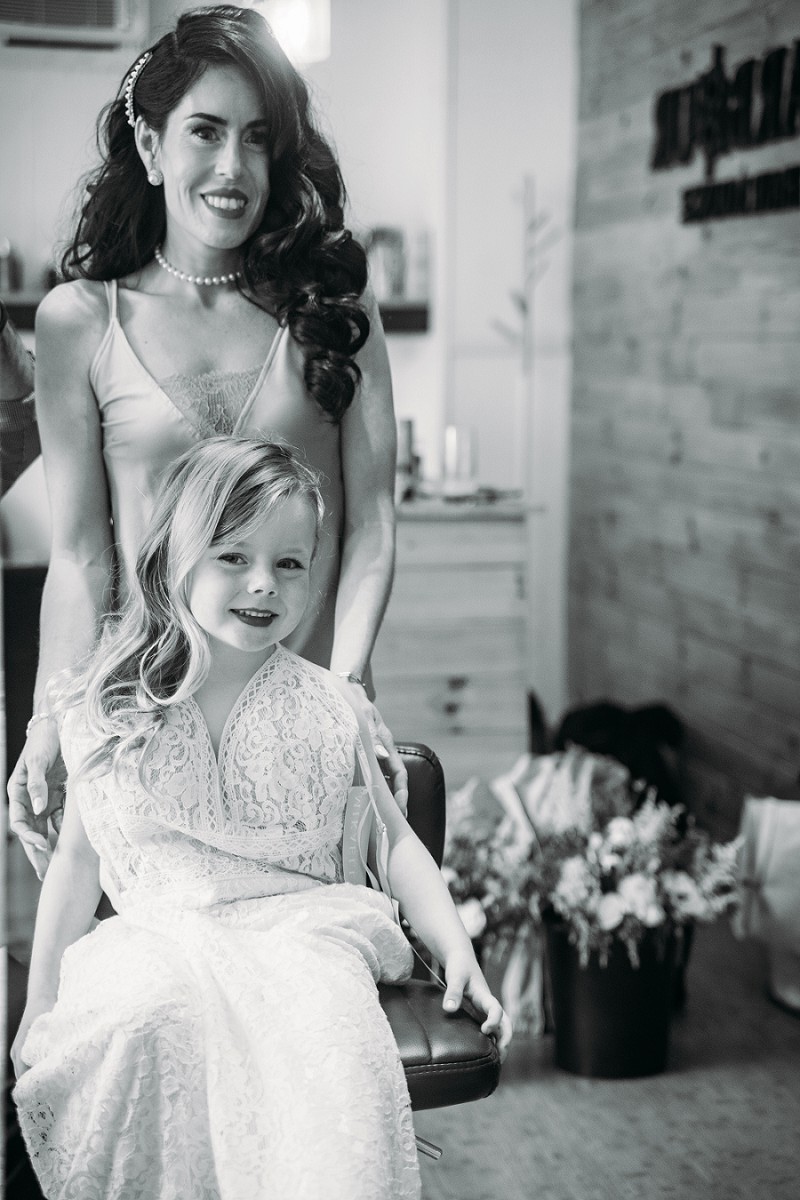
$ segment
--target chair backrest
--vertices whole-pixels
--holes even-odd
[[[409,786],[408,815],[409,823],[436,861],[441,867],[444,848],[446,821],[445,785],[443,769],[439,760],[433,751],[422,743],[405,742],[397,744],[397,748],[407,769]]]

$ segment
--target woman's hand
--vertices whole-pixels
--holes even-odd
[[[61,757],[57,724],[54,719],[39,720],[31,728],[22,752],[8,783],[9,809],[9,827],[18,837],[40,880],[43,878],[53,851],[48,836],[48,821],[52,823],[55,833],[59,831],[63,812],[66,771]]]
[[[376,706],[369,698],[363,685],[348,679],[343,680],[353,707],[365,717],[370,732],[373,750],[384,773],[388,775],[390,784],[396,802],[402,813],[406,814],[408,802],[408,777],[404,763],[396,748],[393,737]]]
[[[395,799],[402,813],[406,815],[408,803],[408,774],[402,759],[396,748],[392,734],[386,725],[377,707],[365,697],[368,707],[366,714],[373,741],[373,748],[383,770],[388,776]]]
[[[38,1002],[29,1000],[26,1004],[20,1024],[10,1050],[10,1054],[16,1079],[18,1080],[29,1069],[30,1065],[22,1056],[22,1050],[33,1022],[41,1015],[52,1010],[55,1001],[42,1001]]]
[[[501,1062],[505,1060],[513,1031],[511,1022],[500,1003],[491,992],[474,954],[470,952],[453,954],[445,964],[446,989],[442,1005],[446,1012],[455,1012],[461,1007],[464,997],[486,1016],[481,1026],[482,1032],[494,1038],[498,1047]]]

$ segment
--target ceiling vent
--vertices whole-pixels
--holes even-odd
[[[141,45],[147,37],[149,18],[149,0],[0,0],[0,43],[13,46],[83,47],[97,49],[112,49],[128,45]]]

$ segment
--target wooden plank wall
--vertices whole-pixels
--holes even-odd
[[[656,93],[688,83],[709,67],[714,44],[725,46],[727,68],[800,38],[800,3],[794,0],[583,0],[581,14],[579,139],[576,214],[574,317],[575,342],[570,497],[569,703],[608,697],[629,705],[664,699],[684,718],[689,730],[688,780],[692,802],[706,824],[722,836],[736,828],[744,793],[794,795],[800,766],[800,215],[797,211],[682,225],[679,194],[704,181],[704,161],[657,172],[650,170]],[[800,137],[717,159],[716,180],[800,163]]]

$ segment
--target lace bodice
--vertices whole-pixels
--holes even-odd
[[[217,761],[202,713],[192,698],[168,710],[166,723],[152,739],[140,772],[135,754],[124,760],[116,772],[71,782],[69,796],[78,801],[87,834],[101,860],[101,883],[117,910],[167,897],[173,907],[202,908],[224,901],[296,891],[343,879],[342,836],[345,807],[354,781],[358,725],[355,715],[326,672],[278,646],[238,699],[225,725]],[[80,708],[68,711],[62,731],[62,747],[68,770],[73,773],[92,745]]]
[[[235,372],[208,372],[198,375],[177,374],[164,379],[160,385],[169,398],[192,425],[205,437],[232,434],[248,398],[257,384],[262,368],[258,366],[250,370]]]

